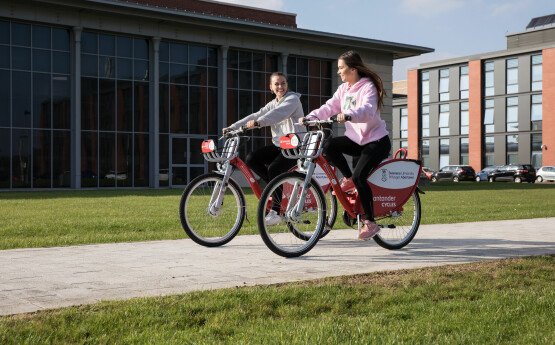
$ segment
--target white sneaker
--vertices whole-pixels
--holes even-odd
[[[265,218],[265,222],[267,226],[274,226],[280,223],[281,223],[282,219],[277,213],[275,210],[271,210],[266,216]]]

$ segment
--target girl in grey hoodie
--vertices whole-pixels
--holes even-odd
[[[267,183],[272,179],[281,174],[287,171],[294,166],[295,161],[285,158],[281,153],[279,143],[281,136],[292,133],[305,131],[302,126],[295,126],[299,119],[304,117],[302,106],[300,100],[300,94],[288,90],[288,85],[284,73],[276,72],[270,76],[270,89],[277,96],[258,111],[243,118],[223,130],[225,132],[228,128],[234,130],[238,129],[245,124],[249,130],[250,128],[270,126],[272,134],[272,145],[268,145],[248,154],[246,160],[246,164]],[[271,211],[266,218],[267,225],[275,225],[282,221],[276,211]]]

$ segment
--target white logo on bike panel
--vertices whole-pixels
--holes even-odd
[[[401,189],[413,186],[416,182],[419,173],[420,167],[419,165],[412,161],[393,161],[386,164],[372,173],[368,179],[369,182],[382,188],[395,189]]]

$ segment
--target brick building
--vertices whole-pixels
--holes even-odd
[[[423,159],[424,165],[436,170],[448,164],[470,164],[477,172],[487,165],[502,165],[511,163],[532,164],[536,167],[544,165],[555,165],[555,26],[532,27],[525,31],[506,35],[507,50],[493,52],[422,64],[408,73],[406,97],[395,97],[393,101],[393,148],[407,147],[410,157]]]

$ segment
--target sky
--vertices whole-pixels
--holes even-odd
[[[546,15],[555,14],[555,0],[357,0],[217,0],[224,2],[285,12],[296,14],[297,27],[299,28],[426,47],[436,51],[416,57],[394,60],[393,81],[405,80],[408,69],[417,67],[422,63],[502,50],[506,49],[506,34],[524,31],[532,18]]]

